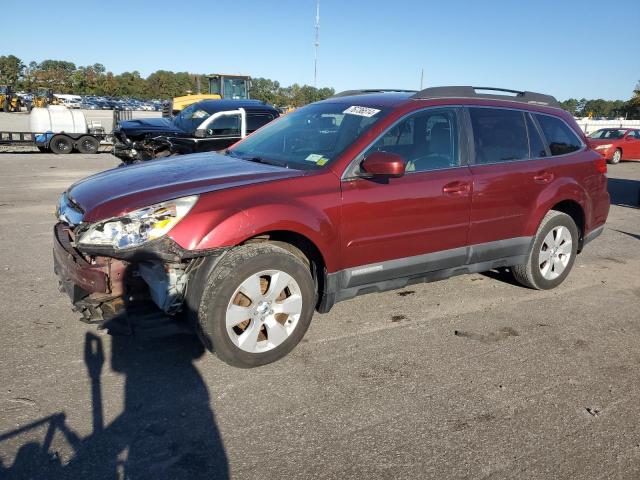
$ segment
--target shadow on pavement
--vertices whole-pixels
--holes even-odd
[[[66,425],[66,416],[74,412],[59,413],[45,417],[7,433],[0,433],[0,443],[22,437],[29,438],[20,446],[12,465],[0,464],[0,479],[152,479],[228,479],[229,475],[227,458],[211,407],[209,391],[193,362],[204,353],[204,347],[195,334],[168,330],[162,325],[157,333],[148,325],[142,329],[144,335],[136,335],[137,318],[129,310],[106,324],[112,336],[98,336],[90,332],[85,335],[84,358],[91,386],[92,434],[82,438]],[[105,425],[101,379],[107,360],[112,370],[125,376],[123,411],[112,421]],[[68,463],[63,463],[51,446],[66,442],[74,454]],[[111,339],[110,358],[106,358],[103,339]],[[46,431],[41,441],[34,440],[40,431]],[[111,404],[113,394],[106,397]]]
[[[640,209],[640,181],[636,180],[612,178],[608,178],[608,189],[611,199],[611,204],[621,206],[632,208]]]

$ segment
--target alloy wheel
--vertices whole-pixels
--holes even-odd
[[[553,280],[560,276],[566,268],[571,257],[572,251],[572,240],[571,235],[567,227],[561,226],[557,226],[547,234],[542,243],[538,258],[538,262],[541,274],[546,280]]]
[[[230,339],[238,348],[251,353],[261,353],[274,349],[283,343],[294,331],[299,321],[303,306],[300,287],[294,278],[285,272],[277,270],[269,270],[256,273],[243,281],[231,297],[226,313],[226,329]]]

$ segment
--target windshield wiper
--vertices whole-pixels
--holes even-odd
[[[288,164],[284,162],[279,162],[274,160],[266,159],[263,158],[258,156],[253,156],[255,157],[238,157],[244,160],[258,163],[271,165],[278,166],[286,168],[290,168]]]

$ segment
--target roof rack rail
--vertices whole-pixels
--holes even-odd
[[[528,91],[521,91],[508,89],[489,87],[459,86],[444,86],[440,87],[433,87],[422,90],[411,97],[417,99],[454,98],[486,98],[549,106],[560,108],[560,105],[554,96]],[[504,95],[504,93],[516,94],[514,95]],[[483,93],[485,92],[499,92],[497,93]]]
[[[396,89],[358,89],[354,90],[348,90],[340,92],[332,96],[331,98],[336,98],[348,96],[367,94],[378,93],[396,92],[403,93],[416,93],[416,90]]]

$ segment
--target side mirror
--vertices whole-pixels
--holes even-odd
[[[625,136],[625,141],[630,141],[634,140],[634,137],[633,137],[629,135],[626,138]]]
[[[406,166],[406,161],[399,155],[391,152],[377,151],[370,154],[362,161],[361,168],[366,176],[376,177],[380,176],[389,177],[400,177],[404,175]]]

